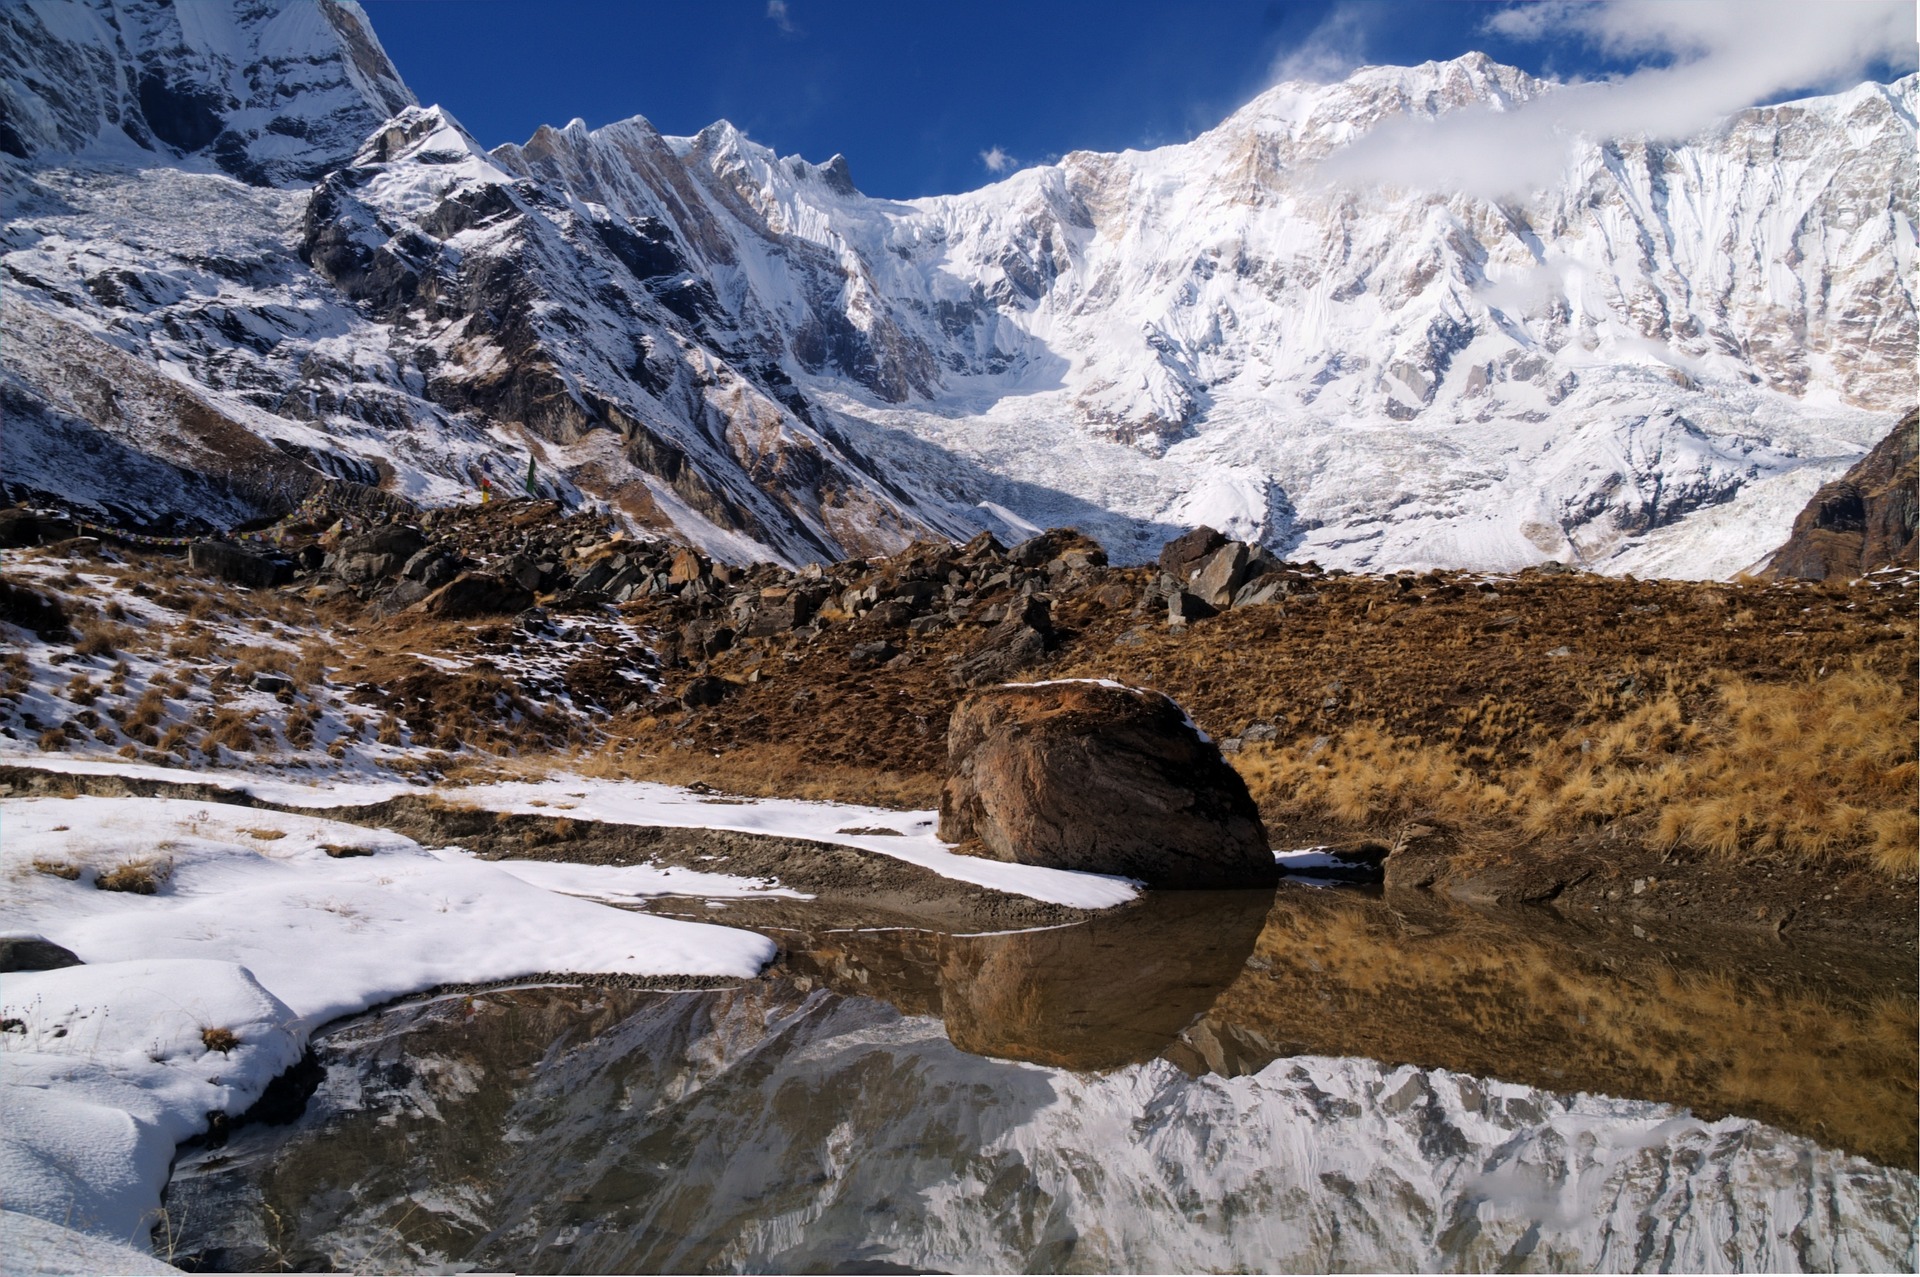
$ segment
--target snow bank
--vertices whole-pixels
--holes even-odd
[[[932,811],[904,812],[850,804],[788,799],[746,799],[706,794],[654,782],[601,780],[564,773],[544,780],[473,786],[439,792],[486,810],[676,828],[699,828],[797,838],[851,847],[905,861],[950,879],[1068,907],[1099,909],[1126,903],[1138,896],[1138,884],[1123,878],[991,861],[957,854],[933,835],[938,816]],[[398,781],[353,779],[312,783],[264,778],[252,773],[216,769],[186,770],[37,753],[19,760],[36,768],[67,773],[222,785],[275,804],[313,809],[378,803],[397,796],[423,793],[422,786]],[[875,828],[897,830],[897,836],[850,832]]]
[[[774,944],[751,932],[640,915],[555,893],[456,850],[430,851],[399,835],[312,817],[172,799],[80,797],[0,800],[0,909],[11,926],[31,929],[80,956],[83,967],[7,975],[1,980],[0,1173],[8,1208],[138,1248],[153,1225],[175,1145],[206,1128],[209,1112],[240,1113],[304,1051],[309,1032],[331,1019],[440,984],[508,980],[552,971],[749,978],[774,956]],[[146,862],[153,894],[98,889],[99,876],[131,862]],[[751,894],[773,889],[770,884],[701,873],[703,894]],[[604,894],[632,894],[633,883],[616,877]]]
[[[724,830],[798,838],[853,847],[917,865],[949,879],[1068,907],[1101,910],[1136,898],[1139,887],[1129,879],[1001,862],[957,854],[935,836],[936,812],[904,812],[846,804],[798,800],[719,797],[650,782],[593,780],[563,775],[545,781],[504,783],[461,789],[458,798],[489,810],[535,815],[557,815],[622,824]],[[859,832],[879,829],[894,833]]]

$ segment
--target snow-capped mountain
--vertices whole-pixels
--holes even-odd
[[[1763,557],[1816,486],[1847,468],[1916,397],[1914,79],[1739,113],[1686,142],[1580,141],[1555,185],[1512,201],[1332,182],[1326,165],[1384,122],[1517,108],[1558,88],[1477,55],[1411,68],[1366,68],[1334,86],[1278,85],[1193,142],[1146,152],[1076,154],[967,194],[895,203],[861,195],[846,162],[781,158],[724,124],[670,139],[638,117],[592,131],[579,122],[486,152],[443,111],[417,107],[350,0],[212,6],[97,0],[11,7],[0,21],[0,144],[10,202],[1,247],[9,341],[0,356],[9,481],[155,516],[171,509],[234,518],[281,498],[315,468],[438,501],[459,497],[486,471],[574,496],[600,499],[728,557],[803,559],[894,548],[911,537],[1075,523],[1130,560],[1198,521],[1331,565],[1517,567],[1546,557],[1644,573],[1722,576]]]

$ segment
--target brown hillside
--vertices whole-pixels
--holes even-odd
[[[1920,411],[1910,411],[1872,451],[1837,481],[1822,486],[1797,518],[1789,538],[1769,561],[1767,576],[1812,580],[1856,577],[1886,567],[1914,567],[1916,526],[1920,521]]]

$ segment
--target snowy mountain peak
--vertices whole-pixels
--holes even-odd
[[[1105,540],[1118,560],[1149,557],[1170,533],[1200,521],[1330,565],[1518,567],[1547,558],[1643,573],[1728,574],[1770,550],[1813,488],[1857,458],[1916,394],[1914,79],[1740,113],[1681,143],[1568,136],[1562,176],[1521,199],[1340,182],[1332,164],[1381,127],[1515,107],[1565,89],[1478,54],[1406,68],[1366,67],[1334,85],[1278,84],[1194,141],[1148,151],[1078,152],[966,194],[890,202],[861,195],[845,158],[781,157],[723,120],[690,137],[664,137],[642,116],[590,130],[580,119],[485,153],[445,111],[415,106],[352,4],[90,2],[0,9],[0,88],[21,211],[0,242],[22,331],[75,333],[193,382],[218,410],[307,464],[441,501],[469,489],[480,458],[518,475],[532,462],[568,500],[601,499],[731,559],[888,551],[914,537],[1073,524]],[[78,335],[52,353],[10,344],[2,389],[52,432],[119,429],[64,388]],[[157,171],[151,157],[183,150],[125,130],[145,76],[218,97],[217,132]],[[53,447],[10,457],[13,481],[51,490],[67,480]],[[247,200],[192,184],[214,166],[256,182],[318,184]]]
[[[248,0],[230,5],[144,0],[64,0],[0,6],[0,152],[44,162],[62,154],[151,163],[153,156],[201,161],[253,184],[306,184],[346,160],[369,131],[414,101],[355,0]]]

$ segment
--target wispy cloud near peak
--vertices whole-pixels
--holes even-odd
[[[1321,176],[1341,184],[1384,184],[1498,197],[1519,194],[1551,184],[1561,175],[1577,136],[1681,139],[1738,110],[1801,92],[1831,91],[1858,82],[1879,67],[1912,68],[1915,56],[1914,9],[1910,0],[1869,0],[1811,5],[1798,0],[1542,0],[1496,10],[1485,23],[1488,33],[1522,41],[1581,41],[1615,58],[1643,60],[1639,68],[1614,78],[1566,85],[1529,102],[1499,110],[1471,106],[1433,120],[1406,118],[1387,123],[1322,164]]]

